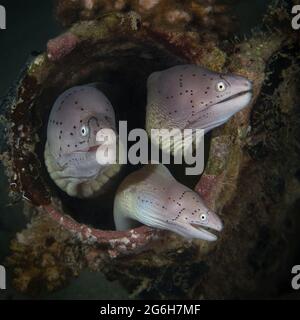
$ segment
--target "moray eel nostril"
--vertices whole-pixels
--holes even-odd
[[[100,143],[97,142],[96,135],[100,128],[109,128],[116,132],[115,114],[111,104],[104,94],[93,85],[83,85],[74,87],[66,91],[58,97],[50,113],[47,130],[47,140],[44,154],[46,166],[51,177],[56,184],[70,196],[82,198],[94,197],[103,192],[110,181],[110,179],[118,173],[120,169],[120,165],[116,164],[108,165],[100,165],[96,158],[96,152]]]
[[[174,232],[186,238],[193,238],[213,241],[218,238],[206,229],[221,231],[223,227],[222,223],[218,216],[206,207],[200,196],[194,191],[176,181],[167,168],[161,164],[157,165],[148,165],[128,176],[121,184],[117,192],[114,203],[114,218],[117,230],[127,230],[135,226],[137,221],[149,226],[167,230]]]
[[[150,75],[148,79],[148,92],[146,112],[146,128],[149,135],[151,134],[151,129],[203,129],[205,133],[223,124],[236,113],[246,107],[252,96],[252,83],[245,78],[237,75],[229,74],[222,74],[194,65],[179,65],[159,72],[155,72]],[[162,144],[163,151],[167,147]],[[176,148],[172,151],[176,152]]]

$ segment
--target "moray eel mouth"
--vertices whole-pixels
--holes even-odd
[[[214,233],[221,232],[223,229],[223,224],[220,218],[216,216],[215,217],[214,223],[210,224],[211,225],[206,225],[194,223],[191,223],[191,227],[197,230],[197,232],[207,239],[212,241],[217,240],[217,235]]]
[[[88,148],[87,152],[92,152],[90,153],[97,152],[98,148],[99,148],[100,144],[99,145],[95,145]]]
[[[215,230],[216,231],[220,232],[224,228],[220,220],[220,224],[216,226],[206,226],[193,223],[188,224],[186,223],[179,223],[174,226],[176,230],[176,232],[184,237],[192,239],[192,238],[196,239],[200,239],[208,241],[216,241],[218,237],[215,233]]]
[[[100,145],[100,144],[98,145],[94,145],[87,148],[83,149],[76,150],[76,153],[83,153],[81,154],[88,153],[95,153],[99,147]]]
[[[218,232],[222,231],[223,227],[222,223],[220,226],[214,227],[202,226],[195,224],[191,224],[192,228],[196,229],[196,233],[197,231],[203,238],[203,235],[206,239],[213,240],[211,241],[217,240],[217,236],[215,233],[217,230]],[[211,232],[212,231],[214,232]]]
[[[78,150],[77,149],[76,153],[83,153],[81,154],[88,153],[96,153],[98,149],[101,145],[99,144],[95,145],[93,145],[87,148]]]
[[[85,150],[81,150],[70,154],[69,155],[74,157],[84,155],[89,158],[88,162],[89,166],[85,166],[82,162],[81,166],[76,166],[77,169],[73,166],[68,165],[67,163],[61,166],[57,163],[49,151],[48,144],[46,144],[44,154],[45,163],[50,176],[54,182],[67,196],[71,198],[74,204],[79,200],[75,198],[83,199],[86,198],[94,198],[108,191],[109,186],[113,183],[114,179],[113,178],[118,174],[121,169],[120,165],[116,164],[109,165],[100,169],[101,166],[97,163],[96,153],[99,145],[95,145],[90,147]],[[62,194],[62,198],[66,197]],[[84,166],[87,170],[83,169]]]
[[[221,104],[225,102],[235,100],[235,99],[243,97],[248,98],[248,97],[251,98],[252,94],[252,90],[245,90],[247,91],[243,91],[226,98],[214,104],[215,105]]]

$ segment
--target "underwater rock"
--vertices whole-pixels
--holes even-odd
[[[234,19],[230,13],[231,5],[224,3],[220,4],[217,0],[201,0],[203,1],[187,0],[184,1],[176,0],[99,0],[56,0],[56,11],[57,19],[65,26],[69,26],[76,22],[81,21],[92,20],[104,14],[114,11],[119,11],[123,13],[134,11],[141,15],[144,24],[158,31],[168,30],[169,31],[193,30],[205,34],[209,33],[226,37],[235,27]]]
[[[57,223],[50,218],[44,215],[36,215],[32,220],[25,231],[17,235],[15,240],[11,242],[11,249],[14,253],[13,256],[9,257],[6,262],[8,266],[14,267],[14,274],[13,285],[18,291],[29,293],[35,295],[47,291],[51,291],[68,283],[70,277],[77,276],[84,265],[84,253],[81,246],[76,245],[75,239],[71,237],[68,231],[64,228],[57,228]]]
[[[66,45],[63,41],[57,41],[58,45],[49,58],[49,52],[37,56],[28,64],[16,86],[5,101],[6,112],[7,150],[3,157],[9,179],[12,196],[29,202],[34,214],[32,225],[18,235],[13,244],[10,265],[13,269],[17,287],[24,290],[38,286],[54,289],[66,282],[53,276],[42,267],[37,278],[45,280],[37,282],[31,272],[39,264],[26,256],[31,249],[37,257],[46,254],[43,235],[51,234],[60,252],[64,252],[66,243],[70,243],[72,253],[71,266],[54,254],[46,260],[46,265],[59,265],[66,278],[75,274],[84,266],[105,272],[109,279],[117,279],[136,296],[152,298],[225,298],[278,295],[283,278],[290,275],[289,265],[299,250],[299,240],[296,236],[299,226],[298,218],[300,191],[299,168],[299,98],[299,47],[296,35],[279,30],[255,33],[248,39],[220,48],[212,36],[206,43],[194,32],[157,31],[144,25],[138,15],[113,13],[98,20],[83,21],[74,25],[67,31],[77,39],[75,46]],[[85,203],[65,197],[52,182],[43,163],[43,149],[45,141],[45,127],[51,107],[57,96],[66,89],[79,84],[103,81],[107,97],[116,97],[112,104],[117,107],[120,120],[137,113],[142,120],[134,122],[132,127],[143,126],[146,91],[142,85],[152,72],[184,63],[199,64],[212,70],[236,73],[253,81],[254,89],[252,104],[212,133],[208,162],[204,172],[195,189],[199,192],[209,208],[218,214],[224,223],[224,228],[218,242],[210,243],[201,240],[187,241],[169,232],[152,229],[145,226],[123,232],[111,230],[111,221],[104,221],[113,208],[103,208],[100,212],[86,211]],[[277,12],[267,19],[277,26]],[[36,243],[23,242],[23,237],[37,239]],[[121,87],[111,88],[111,83],[121,83]],[[45,224],[56,226],[45,232]],[[35,219],[45,219],[43,223],[34,224]],[[29,280],[22,279],[21,274],[27,274]],[[65,235],[64,242],[59,235],[62,231]],[[92,201],[89,208],[98,206]],[[128,96],[133,97],[127,105]]]

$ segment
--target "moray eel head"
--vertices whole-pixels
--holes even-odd
[[[180,194],[182,194],[178,203],[173,201],[170,207],[173,207],[173,211],[178,212],[178,215],[169,221],[166,222],[174,224],[174,230],[179,234],[187,238],[196,238],[205,240],[209,241],[213,241],[217,239],[216,235],[210,232],[209,230],[221,231],[223,229],[223,225],[219,217],[212,211],[208,209],[199,195],[195,192],[187,188]],[[171,189],[172,194],[175,191]]]
[[[108,181],[119,169],[119,165],[100,165],[96,158],[97,149],[100,144],[96,138],[98,130],[107,128],[116,131],[114,110],[111,104],[104,94],[93,85],[75,86],[61,94],[56,101],[50,113],[47,130],[47,140],[45,150],[45,162],[50,176],[59,187],[71,196],[83,197],[83,198],[97,195]]]
[[[224,123],[237,112],[247,106],[251,99],[252,95],[252,82],[238,75],[217,73],[207,69],[194,65],[180,65],[161,71],[152,73],[148,79],[148,90],[146,127],[149,134],[151,129],[168,129],[175,128],[184,129],[189,128],[202,129],[207,132]]]
[[[208,231],[208,229],[219,231],[223,228],[222,223],[218,216],[206,207],[200,196],[194,191],[176,181],[167,168],[160,164],[158,165],[148,165],[126,177],[120,186],[115,197],[114,208],[114,218],[117,230],[126,230],[135,226],[137,221],[146,225],[153,227],[171,231],[189,239],[193,238],[213,241],[217,239],[216,235]]]

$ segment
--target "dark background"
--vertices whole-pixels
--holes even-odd
[[[4,96],[9,87],[17,78],[19,73],[32,51],[44,51],[47,41],[63,31],[53,17],[53,0],[0,0],[0,4],[6,8],[7,20],[7,30],[0,30],[0,97]],[[92,273],[86,270],[82,273],[78,279],[74,279],[70,285],[56,293],[46,295],[38,298],[77,299],[122,299],[130,297],[117,283],[112,283],[107,281],[101,273]],[[0,166],[0,264],[3,264],[4,259],[9,253],[9,246],[10,240],[25,226],[26,221],[23,215],[21,206],[10,206],[7,194],[8,187],[6,178],[3,172],[2,166]],[[257,0],[241,0],[236,2],[234,12],[237,16],[239,20],[239,35],[248,34],[252,27],[256,27],[267,7],[269,1]],[[15,292],[11,287],[9,279],[7,284],[8,290],[0,292],[0,299],[8,299],[27,298]]]

